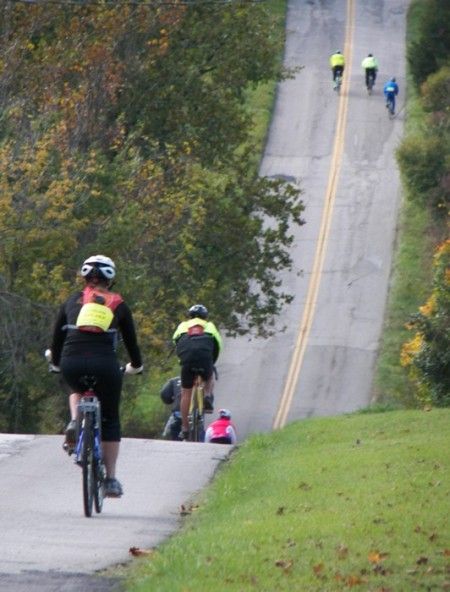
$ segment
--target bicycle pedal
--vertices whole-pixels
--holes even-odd
[[[66,442],[64,442],[62,446],[63,450],[70,456],[74,453],[75,449],[75,446],[70,444]]]

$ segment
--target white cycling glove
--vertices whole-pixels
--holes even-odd
[[[45,358],[49,364],[49,372],[54,373],[59,373],[61,372],[60,367],[54,365],[52,361],[52,353],[51,349],[46,349],[44,354]]]
[[[134,375],[139,374],[143,372],[143,366],[136,368],[131,365],[131,363],[127,363],[125,367],[125,373],[127,374]]]

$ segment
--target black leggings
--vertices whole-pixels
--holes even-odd
[[[332,69],[332,78],[334,82],[336,78],[336,76],[339,74],[341,76],[343,75],[344,67],[345,66],[334,66]]]
[[[87,375],[96,377],[95,391],[101,403],[102,423],[102,441],[120,441],[121,435],[119,412],[121,390],[122,386],[122,373],[117,359],[112,356],[62,356],[60,365],[63,377],[73,391],[79,393],[83,392],[87,388],[80,383],[80,378]]]

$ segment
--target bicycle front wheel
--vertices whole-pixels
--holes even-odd
[[[86,413],[84,417],[83,437],[81,457],[82,471],[83,493],[83,498],[84,512],[86,517],[91,517],[92,513],[94,498],[95,479],[94,470],[94,432],[93,417],[91,413]]]
[[[104,495],[104,488],[105,468],[103,462],[100,460],[96,459],[94,463],[94,500],[95,510],[98,514],[102,511]]]

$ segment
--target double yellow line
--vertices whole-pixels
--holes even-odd
[[[354,25],[354,0],[347,0],[347,13],[344,52],[346,63],[339,102],[336,132],[322,218],[309,286],[295,346],[285,385],[273,425],[273,429],[279,429],[285,425],[295,392],[313,320],[320,284],[321,275],[325,258],[330,227],[344,145],[348,102],[349,74],[351,70],[352,44]]]

